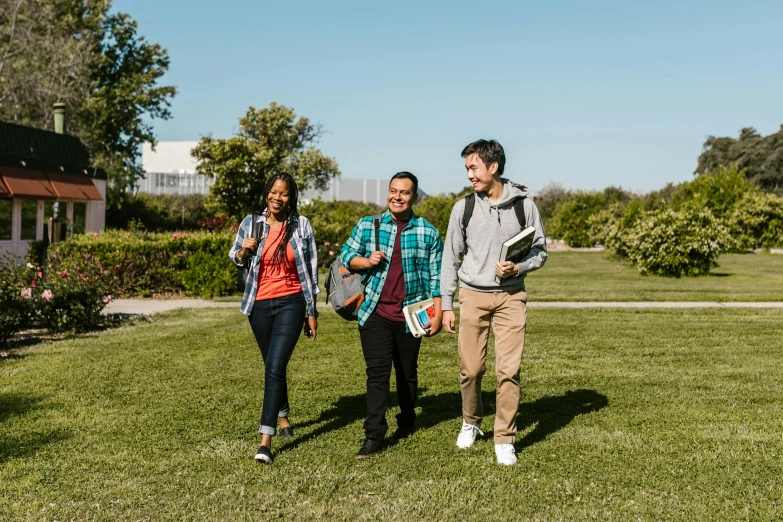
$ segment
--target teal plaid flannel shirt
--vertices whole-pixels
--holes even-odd
[[[422,218],[412,213],[411,219],[401,234],[402,265],[406,291],[403,307],[433,297],[440,297],[440,280],[443,245],[438,229]],[[373,269],[363,271],[365,287],[365,299],[358,312],[358,325],[363,325],[377,306],[387,275],[397,232],[397,227],[388,210],[382,215],[379,232],[380,250],[386,254],[386,259]],[[372,215],[361,219],[354,228],[350,237],[342,246],[340,256],[344,265],[349,268],[351,260],[358,256],[367,257],[375,250],[375,232]]]

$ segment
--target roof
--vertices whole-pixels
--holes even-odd
[[[6,122],[0,122],[0,165],[12,167],[26,167],[49,172],[60,172],[69,174],[86,175],[92,178],[106,179],[106,173],[101,169],[96,169],[91,166],[88,151],[77,137],[34,128]]]

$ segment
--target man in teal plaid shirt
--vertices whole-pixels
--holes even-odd
[[[387,196],[388,209],[381,217],[379,232],[379,245],[376,244],[374,223],[371,216],[362,218],[355,227],[349,239],[343,245],[340,253],[343,264],[352,270],[364,272],[365,298],[358,312],[359,331],[366,365],[367,381],[367,417],[364,424],[365,441],[355,458],[364,459],[382,450],[388,426],[385,417],[388,400],[391,369],[394,365],[400,411],[397,417],[398,428],[394,433],[395,438],[405,438],[413,432],[415,423],[415,405],[417,397],[417,367],[421,338],[414,337],[409,331],[402,311],[403,307],[430,298],[434,298],[436,312],[429,335],[436,335],[441,327],[442,317],[440,291],[440,279],[443,245],[439,232],[430,223],[413,213],[412,206],[418,196],[418,179],[410,172],[399,172],[392,177]]]

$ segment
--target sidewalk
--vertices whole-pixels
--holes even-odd
[[[783,302],[556,302],[534,301],[527,304],[531,308],[783,308]],[[218,302],[201,299],[146,300],[142,299],[115,299],[105,307],[103,314],[119,314],[148,315],[183,308],[232,308],[239,309],[240,301],[230,302]],[[328,306],[319,301],[318,306],[323,307]]]

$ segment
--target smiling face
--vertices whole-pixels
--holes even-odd
[[[500,182],[499,178],[496,174],[498,169],[498,163],[492,163],[488,168],[479,155],[475,153],[467,156],[465,162],[465,166],[467,173],[467,177],[473,186],[476,192],[488,192],[491,187]]]
[[[282,217],[289,201],[288,184],[284,181],[279,179],[275,181],[268,194],[266,200],[268,210],[276,217]]]
[[[405,221],[410,215],[412,205],[417,199],[417,194],[413,192],[413,180],[402,178],[392,179],[390,183],[387,195],[387,203],[393,218],[398,220]]]

